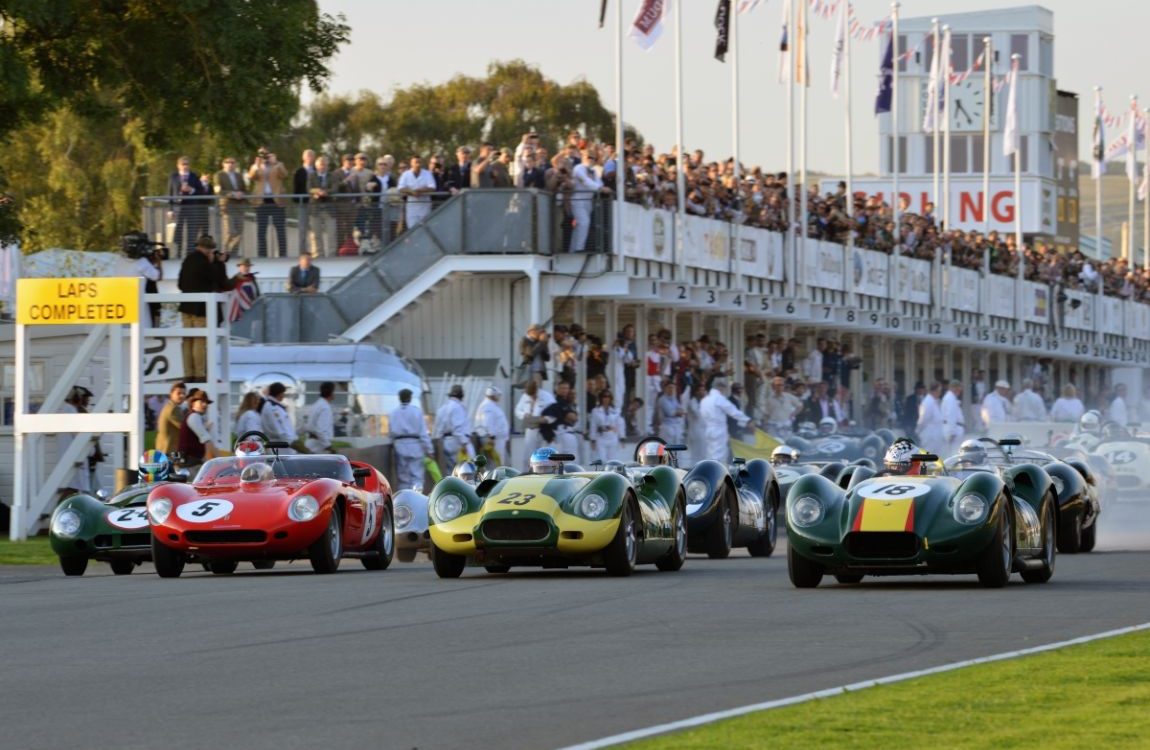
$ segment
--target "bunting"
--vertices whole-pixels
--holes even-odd
[[[739,14],[750,12],[754,10],[763,0],[741,0],[737,10]]]

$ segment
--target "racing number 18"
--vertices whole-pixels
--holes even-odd
[[[915,490],[915,485],[886,485],[876,489],[874,493],[878,494],[897,497],[906,494]]]

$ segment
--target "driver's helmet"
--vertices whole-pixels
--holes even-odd
[[[650,441],[642,446],[640,454],[640,462],[643,466],[650,467],[667,464],[667,453],[664,445],[658,442]]]
[[[246,457],[261,456],[265,454],[266,448],[264,441],[259,438],[252,436],[236,443],[234,453],[238,457]]]
[[[146,451],[142,454],[138,464],[138,475],[140,484],[147,484],[167,480],[171,469],[171,461],[163,451],[153,449]]]
[[[456,465],[452,473],[453,476],[471,484],[475,483],[478,475],[478,471],[475,463],[471,461],[462,461]]]
[[[912,460],[912,456],[921,452],[909,439],[902,438],[895,441],[887,450],[883,462],[885,470],[891,473],[905,475],[919,474],[919,465]]]
[[[274,470],[270,464],[262,462],[253,462],[243,467],[240,473],[240,481],[243,483],[260,483],[269,482],[274,480]]]
[[[618,460],[609,460],[604,465],[603,470],[606,472],[614,472],[618,473],[625,472],[625,464]]]
[[[551,447],[545,447],[537,449],[533,452],[530,458],[530,469],[532,474],[558,474],[560,469],[560,462],[553,460],[552,457],[557,451]]]
[[[798,424],[797,432],[800,436],[809,437],[816,435],[817,431],[815,424],[813,422],[805,421]]]
[[[1100,413],[1095,410],[1091,410],[1082,415],[1079,421],[1077,432],[1080,434],[1084,434],[1098,435],[1100,431],[1101,423]]]
[[[784,445],[779,445],[771,452],[771,463],[776,466],[783,466],[796,463],[799,459],[801,454],[799,450],[790,446]]]
[[[818,428],[818,433],[823,436],[831,435],[835,433],[837,427],[837,423],[835,419],[831,417],[824,417],[819,421]]]
[[[985,444],[978,440],[970,439],[962,442],[960,446],[958,456],[960,465],[967,467],[985,466],[987,464],[988,454]]]
[[[1101,437],[1105,440],[1113,441],[1126,439],[1130,437],[1129,431],[1118,422],[1110,421],[1102,426]]]

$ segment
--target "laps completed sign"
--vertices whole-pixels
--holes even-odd
[[[141,279],[132,277],[121,278],[33,279],[19,279],[17,283],[17,323],[25,325],[75,325],[126,324],[139,322]]]

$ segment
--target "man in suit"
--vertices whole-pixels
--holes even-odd
[[[355,219],[357,198],[349,195],[347,197],[339,196],[335,198],[336,236],[335,245],[338,253],[340,248],[351,239]],[[344,194],[353,194],[358,192],[358,184],[354,177],[354,155],[345,153],[341,158],[341,167],[333,172],[336,179],[336,193]]]
[[[534,154],[529,154],[524,156],[523,161],[523,167],[519,173],[518,178],[518,187],[523,188],[528,188],[545,189],[545,171],[538,166]]]
[[[199,175],[190,169],[190,160],[185,156],[180,156],[177,162],[177,170],[170,175],[168,193],[171,198],[171,216],[175,221],[176,226],[173,241],[178,251],[186,256],[200,236],[207,232],[207,203],[204,196],[209,195]]]
[[[229,254],[238,255],[241,249],[243,224],[243,204],[246,188],[243,176],[237,171],[235,158],[229,156],[222,161],[222,168],[215,176],[214,189],[218,199],[224,250]]]
[[[286,204],[284,182],[287,177],[286,168],[279,162],[274,153],[270,153],[266,148],[261,148],[248,171],[248,175],[252,194],[257,206],[257,253],[259,257],[268,257],[267,234],[269,222],[275,227],[279,252],[277,257],[286,257]]]
[[[308,175],[307,191],[310,195],[308,236],[310,253],[314,257],[328,257],[336,250],[329,236],[331,227],[332,195],[336,188],[336,178],[328,168],[329,162],[327,156],[321,156],[316,159],[313,172]]]
[[[471,149],[467,146],[460,146],[456,152],[457,164],[446,171],[445,189],[453,195],[471,186]]]
[[[287,285],[287,291],[291,293],[303,293],[307,294],[317,292],[320,284],[320,269],[312,265],[310,253],[302,253],[299,259],[298,265],[291,269]]]
[[[427,169],[432,175],[435,181],[435,194],[432,198],[432,202],[433,210],[437,208],[446,200],[446,196],[442,194],[447,191],[447,172],[444,167],[444,161],[442,156],[434,155],[429,158]]]
[[[308,149],[301,154],[301,166],[295,170],[293,175],[292,192],[298,196],[309,194],[308,182],[310,175],[314,173],[316,156],[314,150]],[[301,245],[309,239],[310,206],[308,197],[297,197],[292,199],[294,203],[298,204],[298,235]]]

